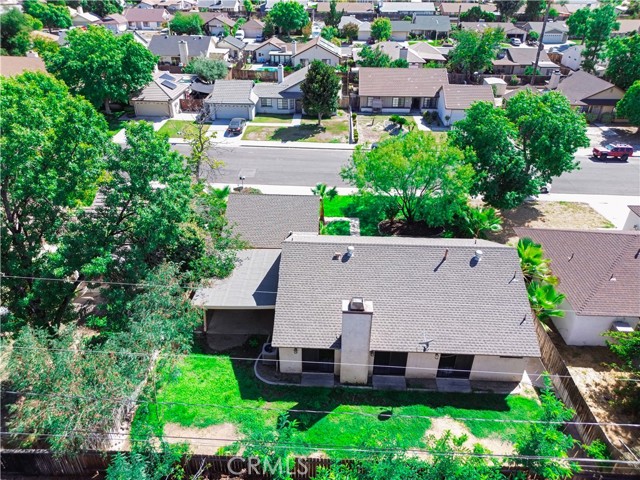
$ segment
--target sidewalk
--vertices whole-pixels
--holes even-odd
[[[291,148],[312,149],[354,150],[357,145],[353,144],[326,143],[308,142],[287,142],[265,141],[259,141],[241,140],[237,143],[241,146],[252,147]]]

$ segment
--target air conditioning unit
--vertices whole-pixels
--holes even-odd
[[[277,347],[273,347],[270,343],[266,343],[262,345],[261,364],[264,365],[275,365],[278,357],[278,351]]]
[[[616,332],[628,333],[632,333],[634,330],[627,322],[621,321],[614,321],[611,326],[609,330]]]

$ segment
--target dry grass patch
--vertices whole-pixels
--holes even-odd
[[[189,427],[185,427],[175,423],[166,423],[164,427],[165,440],[169,443],[188,443],[192,454],[215,455],[222,448],[233,444],[242,438],[235,425],[228,423],[219,424],[203,428]]]

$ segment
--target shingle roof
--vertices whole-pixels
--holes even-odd
[[[493,103],[494,97],[492,87],[489,85],[445,85],[443,88],[443,96],[445,108],[453,110],[460,110],[470,108],[471,104],[477,101],[489,101]]]
[[[551,269],[560,280],[558,290],[565,294],[575,313],[579,315],[610,316],[640,316],[640,232],[626,231],[590,231],[522,228],[515,228],[516,233],[521,237],[528,237],[541,244],[546,256],[551,259]]]
[[[336,10],[339,12],[343,11],[348,14],[353,13],[358,14],[375,13],[374,5],[373,3],[353,2],[340,2],[336,4]],[[325,13],[329,12],[330,8],[330,2],[319,2],[317,8],[317,13]]]
[[[519,65],[527,65],[525,66],[534,65],[538,49],[537,48],[517,47],[510,47],[506,49],[508,57],[516,64]],[[539,62],[551,62],[546,52],[543,49],[540,53]]]
[[[291,231],[317,232],[319,224],[319,197],[310,195],[251,195],[231,194],[228,199],[226,215],[235,232],[240,234],[241,238],[248,242],[253,248],[280,248],[282,242]]]
[[[343,15],[338,26],[339,29],[342,29],[346,25],[350,23],[357,25],[359,29],[359,32],[366,31],[370,31],[371,27],[371,23],[367,21],[363,21],[358,19],[354,16]]]
[[[252,105],[256,103],[252,97],[252,92],[254,84],[253,80],[216,80],[211,94],[206,98],[205,102],[212,104],[250,104]]]
[[[380,68],[362,67],[359,71],[359,96],[371,96],[390,97],[394,96],[433,97],[442,85],[448,84],[448,76],[445,68],[410,68],[406,69],[398,68]]]
[[[227,25],[227,26],[232,27],[236,24],[228,15],[224,13],[214,12],[197,12],[202,18],[204,23],[206,24],[216,20]]]
[[[41,58],[10,56],[0,56],[0,75],[7,77],[18,75],[28,71],[33,72],[46,72],[45,64]]]
[[[447,32],[451,30],[451,22],[450,17],[442,15],[420,15],[415,17],[411,30],[430,30],[440,32]]]
[[[190,87],[192,78],[191,75],[186,75],[172,74],[160,71],[156,73],[154,79],[136,96],[131,100],[146,101],[163,101],[174,100],[182,95]]]
[[[640,205],[629,205],[628,208],[636,215],[640,217]]]
[[[634,32],[640,32],[640,19],[618,19],[615,21],[619,23],[619,28],[612,33],[623,34],[628,34]]]
[[[445,61],[446,59],[440,52],[440,51],[428,43],[426,42],[419,42],[410,46],[411,50],[418,56],[427,61],[435,60],[436,61]]]
[[[127,18],[122,15],[117,13],[112,13],[114,14],[108,14],[110,15],[104,17],[102,23],[105,24],[113,24],[115,25],[120,24],[124,24],[128,23]]]
[[[453,2],[442,2],[439,8],[443,15],[449,14],[453,16],[457,16],[459,12],[463,13],[469,10],[474,7],[480,7],[483,11],[488,12],[496,12],[497,10],[496,6],[493,4],[463,3]]]
[[[370,348],[375,351],[423,352],[424,341],[430,340],[429,353],[522,356],[539,356],[539,349],[516,249],[491,242],[455,239],[427,239],[392,237],[342,237],[295,234],[283,242],[274,328],[273,344],[280,347],[335,348],[341,336],[342,301],[358,295],[374,303]],[[351,258],[334,259],[336,252],[344,253],[349,245],[355,246]],[[480,263],[473,260],[477,249],[483,249]],[[442,261],[447,248],[447,259]]]
[[[264,28],[265,24],[265,23],[257,19],[253,18],[252,19],[246,22],[241,28],[245,29],[254,28]]]
[[[557,89],[567,97],[572,105],[585,105],[584,100],[614,86],[614,85],[600,78],[581,70],[573,72],[561,81]]]
[[[529,91],[535,94],[541,94],[540,90],[532,86],[528,85],[524,86],[522,86],[512,89],[508,89],[504,95],[503,94],[503,99],[508,99],[520,92],[523,91]]]
[[[568,32],[569,30],[565,23],[560,21],[551,21],[553,22],[548,22],[544,33],[557,32]],[[542,29],[543,22],[529,22],[524,25],[524,28],[528,30],[532,30],[540,34]]]
[[[500,28],[504,30],[506,34],[518,34],[522,35],[526,33],[526,31],[516,26],[512,23],[508,22],[461,22],[460,25],[463,30],[471,30],[481,32],[489,28],[493,28],[495,29]]]
[[[159,56],[179,56],[179,41],[187,41],[188,53],[190,57],[203,56],[208,56],[210,49],[215,48],[214,37],[206,36],[172,35],[154,35],[151,39],[148,47],[151,52]]]
[[[307,42],[302,44],[298,44],[296,50],[296,55],[298,55],[305,51],[317,46],[339,57],[341,56],[341,50],[340,48],[321,37],[317,37]]]
[[[430,2],[404,2],[392,1],[390,2],[384,2],[380,7],[380,12],[383,13],[406,12],[435,12],[435,7],[434,3]]]
[[[263,82],[259,83],[254,86],[254,93],[260,98],[302,98],[302,92],[290,92],[286,91],[299,84],[306,78],[309,67],[307,66],[285,77],[282,83],[271,83]]]
[[[425,60],[413,50],[413,45],[408,47],[403,43],[391,41],[377,43],[373,48],[379,49],[389,56],[392,61],[400,58],[400,50],[403,48],[407,48],[407,56],[406,60],[410,63],[416,63],[420,64],[425,63]],[[358,54],[360,49],[353,51],[356,62],[359,58]]]
[[[220,41],[226,43],[238,49],[243,49],[246,45],[246,43],[241,40],[234,37],[234,36],[229,35]]]
[[[149,9],[147,8],[131,8],[127,9],[123,12],[123,16],[127,19],[128,22],[162,22],[166,21],[164,15],[166,15],[166,11],[164,9],[154,8]]]

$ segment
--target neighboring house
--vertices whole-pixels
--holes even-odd
[[[262,37],[265,24],[259,19],[252,18],[244,24],[241,27],[245,34],[245,38],[253,39]]]
[[[572,106],[577,107],[585,113],[593,116],[596,121],[602,120],[603,115],[613,115],[615,112],[615,107],[618,102],[624,95],[624,90],[602,79],[581,70],[570,74],[559,83],[557,90],[565,95],[569,100]]]
[[[131,99],[131,103],[134,107],[136,116],[161,117],[173,117],[181,111],[180,106],[180,99],[186,98],[189,92],[192,79],[191,75],[184,75],[170,74],[167,72],[157,72],[154,77],[153,81],[143,88],[142,91]]]
[[[159,56],[159,65],[179,65],[186,66],[192,58],[198,57],[213,58],[217,57],[216,53],[217,51],[214,37],[206,36],[172,35],[154,35],[151,39],[148,48],[154,55]]]
[[[407,46],[406,44],[398,42],[389,41],[387,42],[381,42],[371,46],[371,48],[380,50],[390,57],[391,61],[402,59],[406,60],[409,64],[409,68],[421,68],[426,62],[422,57],[413,51],[413,46]],[[353,49],[353,55],[354,61],[358,62],[360,60],[359,53],[362,49]]]
[[[362,112],[407,113],[413,111],[436,110],[438,93],[442,86],[448,84],[448,76],[445,68],[411,68],[407,69],[397,68],[377,68],[361,67],[359,71],[359,107]]]
[[[216,80],[212,93],[206,98],[204,103],[209,115],[212,120],[223,119],[243,118],[249,120],[253,120],[255,116],[258,97],[253,91],[255,83],[251,80]]]
[[[527,32],[520,28],[509,22],[461,22],[459,27],[463,30],[469,30],[483,33],[487,28],[497,29],[499,28],[503,30],[508,39],[515,38],[520,39],[523,43],[526,38]]]
[[[569,30],[565,23],[561,21],[551,21],[546,24],[545,35],[540,40],[545,44],[555,44],[566,43],[568,39],[568,34]],[[529,22],[524,24],[523,29],[528,32],[533,31],[541,35],[543,22]]]
[[[115,14],[110,14],[103,18],[102,22],[100,24],[114,33],[117,34],[125,32],[128,28],[128,20],[124,16],[120,14],[114,13]]]
[[[42,59],[35,55],[33,56],[20,57],[18,56],[0,56],[0,75],[4,77],[10,77],[19,75],[26,72],[41,72],[46,73],[46,68]]]
[[[336,4],[336,10],[339,12],[343,12],[343,16],[353,16],[361,20],[371,20],[375,17],[376,13],[374,4],[370,2],[340,2]],[[317,5],[317,13],[324,16],[330,11],[330,2],[319,2]]]
[[[167,10],[153,8],[149,9],[143,8],[131,8],[124,11],[123,15],[127,20],[129,29],[134,30],[159,30],[163,28],[163,25],[171,20],[172,16]]]
[[[455,17],[455,18],[459,17],[460,13],[464,13],[474,7],[480,7],[483,11],[493,13],[497,15],[498,13],[497,9],[495,4],[462,3],[454,2],[442,2],[439,7],[439,11],[441,15],[446,16]]]
[[[239,12],[243,10],[242,2],[238,0],[198,0],[197,5],[198,9],[205,9],[212,12],[226,12],[235,13]]]
[[[615,19],[619,24],[619,28],[611,33],[611,36],[626,36],[638,33],[640,33],[640,19]]]
[[[246,44],[242,41],[230,35],[220,40],[216,46],[216,49],[228,49],[228,58],[236,60],[241,60],[243,57]]]
[[[410,46],[412,51],[426,62],[435,62],[439,64],[443,64],[447,62],[445,56],[440,53],[440,51],[426,42],[419,42]]]
[[[493,73],[497,74],[512,75],[524,75],[528,67],[533,68],[538,50],[537,48],[517,47],[509,47],[500,52],[497,59],[493,60]],[[550,76],[553,71],[558,69],[558,65],[551,61],[546,52],[544,50],[540,52],[538,67],[541,76]]]
[[[146,9],[150,9],[155,8],[160,1],[161,0],[141,0],[135,7],[135,8]]]
[[[431,2],[414,2],[384,1],[380,0],[379,5],[379,11],[381,15],[393,18],[401,18],[408,15],[435,15],[436,10],[435,8],[435,4]]]
[[[508,100],[518,93],[522,91],[528,91],[535,94],[541,94],[541,91],[534,87],[529,85],[525,85],[527,86],[520,86],[516,88],[511,89],[507,89],[503,96],[503,101],[507,101]]]
[[[225,36],[230,33],[236,22],[230,18],[227,14],[223,13],[201,12],[197,12],[203,18],[205,33],[212,36]]]
[[[261,6],[262,10],[264,13],[268,13],[273,7],[276,3],[278,3],[284,0],[262,0]],[[298,3],[300,3],[306,10],[308,7],[308,0],[294,0]]]
[[[340,31],[348,24],[354,24],[358,26],[358,35],[356,39],[360,41],[364,41],[368,40],[371,36],[371,23],[367,21],[360,20],[354,16],[343,15],[339,24],[338,27]]]
[[[629,230],[640,231],[640,205],[628,205],[629,213],[626,221],[624,225],[623,230]]]
[[[584,59],[582,56],[582,53],[584,49],[584,45],[572,45],[562,51],[561,64],[562,65],[574,71],[579,70]]]
[[[295,41],[291,43],[291,57],[293,66],[301,65],[305,66],[316,60],[321,61],[326,64],[336,66],[340,64],[342,53],[341,48],[335,45],[321,37],[317,37],[303,44],[296,44]]]
[[[188,12],[195,8],[197,4],[197,0],[159,0],[153,8],[166,8],[169,12],[174,13],[178,11]]]
[[[601,335],[611,330],[629,331],[638,325],[640,313],[640,232],[631,231],[534,229],[530,228],[516,228],[516,234],[522,238],[527,237],[542,245],[545,256],[551,259],[551,268],[560,281],[557,290],[566,295],[566,301],[560,306],[565,312],[565,317],[554,317],[552,321],[566,343],[572,345],[606,346],[606,338]]]
[[[435,39],[448,36],[451,29],[451,23],[449,17],[439,15],[435,16],[415,15],[411,21],[401,20],[392,21],[392,34],[391,39],[397,41],[404,41],[411,35],[427,39]]]
[[[88,12],[84,12],[82,7],[78,6],[76,9],[68,7],[70,15],[72,19],[72,26],[77,27],[86,27],[90,25],[95,25],[100,23],[101,21],[100,17]]]
[[[486,101],[494,103],[494,97],[493,90],[491,85],[444,85],[439,92],[437,107],[438,113],[441,123],[445,126],[450,126],[455,122],[466,118],[466,111],[475,101]]]
[[[271,62],[271,52],[277,53],[279,56],[283,56],[287,53],[289,54],[283,59],[285,63],[279,62],[277,64],[291,65],[291,52],[287,49],[288,44],[276,37],[272,37],[257,45],[253,44],[252,47],[253,57],[253,61],[259,63],[267,63]]]
[[[591,9],[599,7],[599,2],[592,0],[585,0],[583,1],[578,1],[564,2],[564,1],[552,3],[551,8],[555,9],[559,13],[558,19],[565,20],[579,9],[583,8],[587,8]]]

